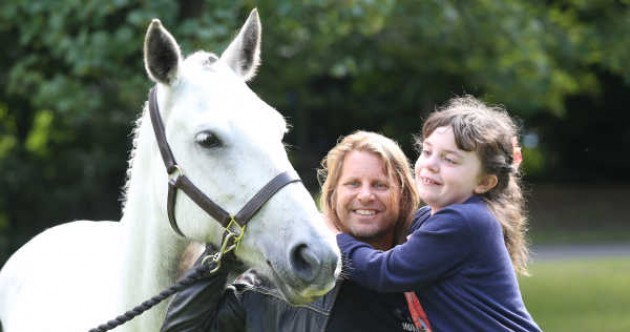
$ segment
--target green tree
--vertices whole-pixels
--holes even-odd
[[[187,52],[202,45],[218,45],[230,38],[236,25],[243,20],[245,4],[213,1],[213,11],[197,12],[195,7],[204,1],[85,1],[81,0],[47,1],[8,1],[0,3],[0,42],[4,43],[0,61],[3,67],[0,71],[0,166],[4,174],[0,180],[0,245],[9,246],[9,250],[0,250],[4,254],[11,251],[35,233],[50,225],[74,219],[115,219],[119,217],[120,190],[124,183],[133,120],[138,116],[150,84],[145,74],[142,59],[142,45],[145,31],[151,19],[158,16],[180,39]]]
[[[272,1],[193,0],[111,1],[84,0],[34,1],[5,0],[0,3],[0,133],[0,252],[7,253],[46,226],[72,219],[117,219],[130,142],[130,133],[150,87],[142,62],[142,44],[148,21],[157,16],[177,38],[186,54],[200,48],[220,52],[254,6],[259,8],[263,25],[263,64],[252,88],[284,114],[295,127],[286,140],[291,144],[294,163],[311,189],[316,190],[314,167],[339,136],[359,128],[380,131],[398,140],[411,158],[415,158],[411,134],[418,132],[422,117],[453,95],[471,93],[490,102],[503,104],[522,120],[528,133],[537,135],[539,144],[525,149],[525,164],[531,177],[577,180],[598,170],[602,181],[630,178],[622,171],[630,167],[625,154],[613,151],[611,142],[620,142],[622,147],[630,146],[630,127],[623,125],[628,116],[630,73],[630,13],[628,0],[596,0],[530,1],[518,0],[428,1],[400,0],[338,0]],[[606,128],[606,133],[593,137],[582,134]]]

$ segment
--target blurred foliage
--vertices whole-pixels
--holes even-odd
[[[142,44],[149,21],[157,16],[179,41],[185,54],[200,48],[221,52],[254,6],[259,9],[263,25],[263,64],[252,87],[261,97],[288,117],[294,128],[286,141],[293,146],[292,159],[310,187],[316,189],[314,167],[339,136],[357,129],[377,130],[398,140],[413,160],[412,134],[418,131],[423,117],[450,97],[469,92],[491,103],[502,103],[522,121],[524,131],[538,135],[540,144],[530,149],[536,160],[525,160],[525,169],[532,168],[531,179],[539,179],[627,181],[630,162],[614,146],[630,146],[630,130],[621,119],[628,119],[630,72],[630,0],[576,0],[552,1],[496,0],[452,1],[340,0],[271,1],[195,0],[108,1],[86,0],[32,1],[6,0],[0,3],[0,133],[0,244],[9,243],[5,254],[46,226],[71,219],[118,219],[120,190],[124,182],[133,120],[138,116],[150,85],[142,63]],[[604,128],[601,140],[586,134]]]
[[[527,148],[523,148],[522,152],[524,157],[523,162],[522,168],[523,168],[525,174],[530,175],[536,175],[543,174],[545,169],[544,161],[544,157],[542,152],[540,148],[535,148],[531,149]]]

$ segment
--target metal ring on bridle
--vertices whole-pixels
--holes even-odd
[[[179,177],[184,175],[183,169],[180,166],[176,164],[171,166],[167,170],[167,171],[169,182],[175,183]]]
[[[202,259],[202,264],[207,264],[211,263],[215,264],[209,272],[211,274],[215,273],[219,269],[221,265],[221,260],[224,255],[237,248],[241,240],[244,235],[246,226],[241,226],[232,215],[230,222],[225,228],[223,239],[221,246],[218,252],[214,253],[213,255],[209,255]]]

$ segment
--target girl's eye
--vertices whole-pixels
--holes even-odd
[[[444,159],[447,163],[455,165],[453,164],[456,164],[456,161],[454,159],[447,157],[444,158]]]
[[[223,145],[222,141],[212,132],[210,131],[206,131],[199,133],[195,138],[196,143],[200,145],[201,147],[209,149],[212,148],[217,148],[222,146]]]
[[[426,149],[422,149],[424,150],[421,150],[421,155],[423,155],[427,156],[427,157],[431,155],[431,151]]]

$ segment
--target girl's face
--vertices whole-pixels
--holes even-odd
[[[477,154],[473,151],[466,151],[459,149],[456,145],[452,127],[437,127],[423,142],[421,154],[415,164],[415,179],[420,198],[430,207],[433,213],[449,205],[463,202],[475,194],[481,194],[492,188],[496,183],[492,183],[492,176],[483,176],[481,162]]]
[[[336,196],[335,205],[335,210],[340,223],[339,227],[342,232],[348,233],[378,248],[389,248],[393,242],[395,228],[399,215],[400,188],[395,185],[394,181],[385,171],[384,165],[380,158],[370,152],[358,151],[351,151],[346,155],[339,180],[335,189]]]

